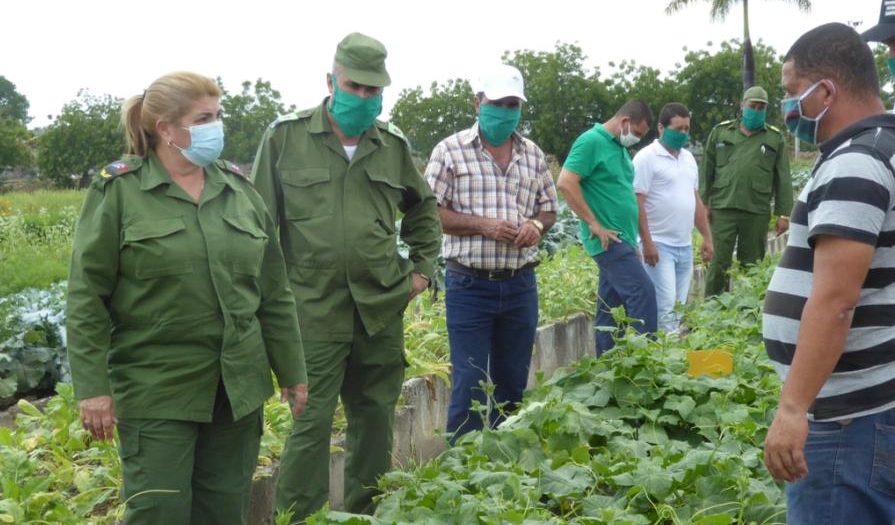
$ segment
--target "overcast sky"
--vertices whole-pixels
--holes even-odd
[[[401,89],[457,77],[474,79],[478,71],[499,60],[504,51],[521,49],[552,50],[557,42],[580,44],[588,58],[588,65],[609,72],[607,63],[629,59],[667,71],[684,58],[683,46],[695,49],[742,35],[742,6],[738,3],[724,22],[710,23],[707,2],[700,2],[671,17],[663,12],[668,0],[523,0],[499,2],[494,0],[300,1],[257,0],[233,2],[214,0],[11,0],[3,2],[3,26],[0,32],[0,75],[7,76],[30,101],[31,127],[42,126],[82,89],[122,97],[138,94],[154,79],[173,70],[188,70],[222,78],[228,90],[236,91],[243,80],[266,79],[282,93],[284,101],[302,108],[318,104],[325,94],[325,80],[338,40],[356,30],[381,39],[389,51],[387,65],[394,83],[385,93],[385,116]],[[752,40],[762,39],[783,54],[799,35],[817,25],[832,21],[861,22],[860,32],[878,23],[880,0],[814,0],[811,13],[800,12],[790,2],[779,0],[754,0],[749,4]]]

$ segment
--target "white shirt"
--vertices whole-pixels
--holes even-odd
[[[352,160],[355,153],[358,147],[358,145],[344,145],[343,143],[343,148],[350,162],[350,160]]]
[[[691,245],[696,205],[695,192],[698,188],[698,166],[693,156],[687,149],[681,149],[676,158],[656,139],[652,144],[641,149],[632,160],[635,170],[634,186],[635,192],[646,196],[644,206],[648,219],[648,227],[653,241],[672,246],[680,247]]]

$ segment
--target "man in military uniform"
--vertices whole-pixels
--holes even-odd
[[[789,214],[793,204],[792,185],[784,137],[778,129],[765,123],[768,100],[767,92],[759,86],[753,86],[745,91],[741,105],[742,117],[720,123],[711,132],[706,142],[700,173],[700,185],[701,197],[708,209],[715,252],[707,273],[705,295],[710,296],[726,291],[728,283],[727,272],[730,267],[735,245],[738,259],[742,264],[751,264],[764,258],[772,199],[776,223],[776,235],[782,235],[789,227]]]
[[[369,512],[378,476],[390,468],[393,417],[404,376],[403,312],[410,299],[428,287],[440,248],[441,230],[435,199],[425,180],[414,167],[407,141],[396,127],[375,120],[381,111],[382,91],[391,81],[385,67],[386,50],[379,41],[355,32],[338,43],[332,74],[326,75],[330,94],[320,106],[280,118],[266,131],[253,168],[254,183],[278,223],[291,284],[295,294],[305,350],[309,379],[309,402],[286,443],[277,486],[277,508],[292,511],[297,521],[318,510],[328,500],[330,436],[334,411],[341,395],[348,426],[346,443],[345,506],[350,512]],[[396,235],[409,246],[409,259],[398,255]],[[394,228],[399,211],[404,213],[399,232]]]

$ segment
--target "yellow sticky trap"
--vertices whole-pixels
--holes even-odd
[[[733,370],[733,360],[730,352],[722,350],[696,350],[687,352],[687,358],[689,363],[688,374],[691,377],[696,377],[702,375],[709,375],[717,377],[731,374]]]

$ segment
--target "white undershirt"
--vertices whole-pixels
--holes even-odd
[[[343,147],[346,154],[350,161],[351,160],[352,160],[358,146],[356,145],[344,145],[343,143]]]

